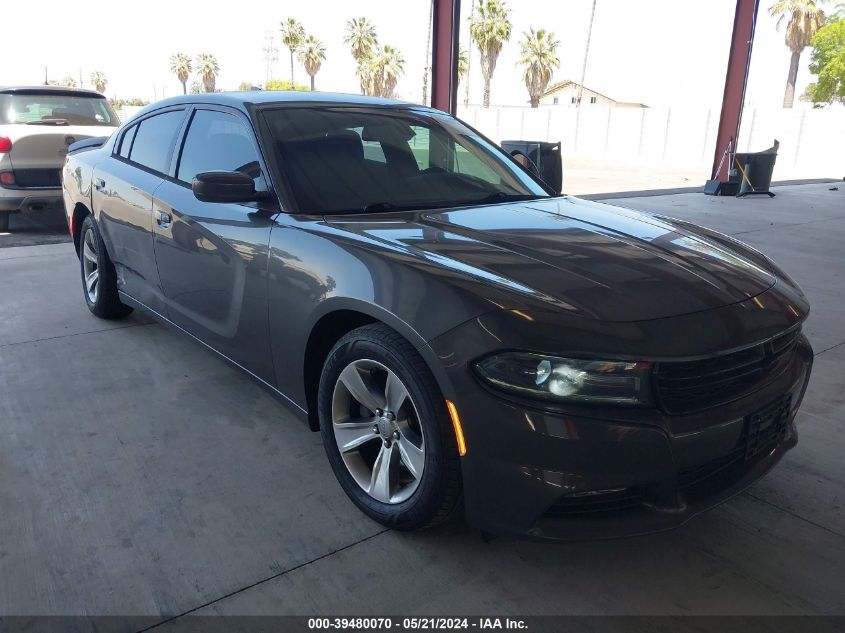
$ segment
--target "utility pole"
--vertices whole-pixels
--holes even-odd
[[[79,69],[79,88],[83,88],[83,84],[82,71],[83,70]]]
[[[574,142],[574,146],[577,150],[578,129],[579,127],[580,109],[586,72],[588,57],[592,33],[597,0],[593,0],[586,44],[582,69],[581,80],[578,88],[576,100],[576,121]]]
[[[275,38],[272,31],[267,31],[265,35],[265,45],[263,49],[265,64],[265,86],[272,79],[274,62],[278,60],[278,48],[274,45]],[[290,89],[294,89],[292,85]]]
[[[464,107],[468,106],[470,94],[470,87],[472,51],[472,44],[471,25],[474,18],[475,0],[472,0],[471,4],[470,19],[470,33],[468,39],[468,46],[467,51],[468,53],[466,78],[465,83],[465,90]]]
[[[423,82],[422,101],[422,105],[429,105],[428,100],[428,79],[430,71],[431,57],[432,31],[432,23],[433,19],[434,3],[432,2],[430,7],[429,14],[426,48],[425,64]]]
[[[48,76],[48,68],[45,64],[44,82],[44,86],[49,85]]]

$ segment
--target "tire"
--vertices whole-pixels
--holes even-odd
[[[89,309],[95,316],[105,319],[117,319],[122,318],[132,312],[132,308],[121,303],[117,290],[116,273],[93,216],[88,215],[85,219],[81,228],[80,239],[80,266],[83,294]]]
[[[9,231],[9,227],[11,212],[0,212],[0,233],[5,233]]]
[[[318,408],[321,434],[328,459],[340,484],[348,496],[366,515],[385,526],[400,530],[412,530],[434,526],[450,518],[460,505],[462,495],[460,460],[454,433],[443,397],[429,369],[414,347],[395,331],[381,324],[360,327],[340,339],[329,354],[322,371],[318,393]],[[372,409],[362,404],[360,400],[367,400]],[[380,478],[374,475],[378,463]],[[347,448],[342,453],[339,444]]]

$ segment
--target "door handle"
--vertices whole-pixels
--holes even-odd
[[[172,216],[168,213],[160,210],[156,210],[155,212],[157,224],[162,228],[168,228],[172,220]]]
[[[98,178],[94,180],[95,189],[100,192],[103,192],[105,188],[105,181],[102,179]]]

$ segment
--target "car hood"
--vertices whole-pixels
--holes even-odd
[[[776,277],[760,258],[749,257],[742,249],[707,237],[660,217],[570,197],[409,214],[325,218],[336,227],[369,237],[407,251],[453,273],[472,276],[480,283],[476,291],[483,295],[485,286],[502,290],[515,301],[502,307],[517,309],[521,301],[542,302],[578,315],[604,321],[623,322],[657,319],[702,311],[744,301],[759,295],[774,285]]]

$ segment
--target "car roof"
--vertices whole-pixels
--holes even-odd
[[[42,85],[38,86],[0,86],[0,94],[50,94],[66,96],[86,96],[105,99],[104,95],[96,91],[92,90],[61,86],[53,86]]]
[[[262,106],[276,104],[293,104],[300,103],[304,105],[314,104],[412,108],[422,110],[436,111],[424,106],[392,99],[340,93],[300,91],[274,91],[253,90],[247,91],[190,94],[173,97],[158,101],[145,108],[139,114],[165,107],[186,104],[220,105],[233,107],[246,111],[252,106]]]

